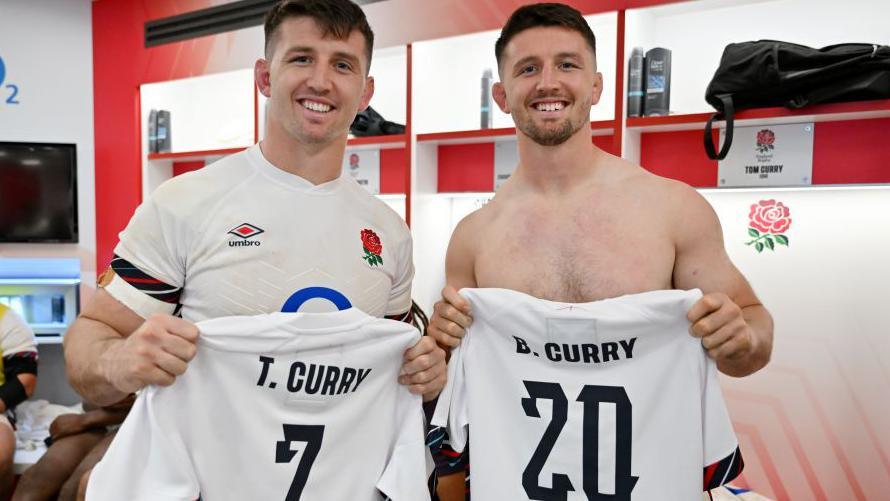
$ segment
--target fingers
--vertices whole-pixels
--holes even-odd
[[[108,379],[117,389],[125,393],[136,391],[148,385],[168,386],[174,383],[176,377],[184,374],[190,361],[194,358],[197,350],[196,343],[199,333],[195,325],[180,318],[158,314],[150,317],[131,335],[125,339],[122,346],[110,353],[110,369]]]
[[[711,313],[720,309],[725,302],[730,301],[726,295],[721,293],[712,293],[703,296],[694,304],[687,314],[687,318],[692,324]]]
[[[447,368],[445,360],[445,353],[430,336],[421,339],[417,344],[406,351],[405,356],[405,361],[398,379],[399,383],[407,385],[410,392],[423,395],[436,395],[444,386],[447,376]]]
[[[705,316],[701,317],[690,326],[690,334],[696,337],[704,337],[716,332],[724,326],[739,321],[744,322],[740,308],[734,303],[730,301],[721,304],[718,309],[709,311]]]
[[[175,376],[157,367],[156,367],[147,372],[144,382],[144,386],[150,385],[163,386],[165,387],[173,384],[175,380]]]
[[[722,342],[707,350],[709,356],[716,361],[730,359],[730,360],[748,354],[751,349],[751,339],[746,330],[741,333],[735,333],[731,334]],[[721,334],[722,328],[716,335]]]
[[[195,343],[189,341],[184,338],[177,336],[164,336],[160,338],[160,347],[167,353],[185,362],[191,361],[194,357],[197,351],[197,347]]]
[[[440,301],[435,304],[433,316],[430,321],[427,331],[438,342],[443,346],[451,348],[458,346],[465,333],[465,329],[472,323],[472,318],[452,305],[444,301]]]
[[[462,328],[467,328],[472,322],[472,317],[446,301],[439,301],[434,306],[434,317],[438,317],[456,324]]]
[[[168,315],[153,315],[148,319],[146,323],[151,325],[156,328],[160,328],[164,331],[182,338],[193,343],[197,341],[199,333],[197,326],[194,324],[181,318],[175,317]]]
[[[463,313],[468,316],[471,314],[469,302],[460,295],[454,287],[446,285],[442,291],[442,296],[445,301]]]
[[[188,365],[186,361],[163,350],[158,350],[155,356],[155,366],[169,375],[175,376],[179,376],[185,373]]]
[[[428,336],[424,336],[413,346],[406,351],[404,357],[405,362],[400,373],[411,375],[428,369],[441,362],[444,364],[445,360],[445,351],[438,347],[434,339]]]

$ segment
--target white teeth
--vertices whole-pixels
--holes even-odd
[[[563,102],[551,102],[549,103],[538,103],[535,108],[539,111],[557,111],[563,109]]]
[[[331,110],[331,105],[316,102],[307,100],[304,100],[302,104],[306,108],[318,112],[325,113]]]

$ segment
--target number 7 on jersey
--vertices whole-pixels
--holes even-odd
[[[289,463],[299,451],[291,450],[291,442],[305,442],[306,444],[295,474],[284,501],[299,501],[308,478],[313,463],[320,449],[324,432],[324,425],[307,425],[283,424],[284,440],[276,442],[276,463]]]

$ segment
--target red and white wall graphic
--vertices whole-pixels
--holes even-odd
[[[890,379],[890,309],[886,306],[890,293],[890,188],[823,188],[818,190],[708,191],[705,195],[722,221],[727,251],[775,318],[775,340],[772,361],[763,371],[744,379],[722,378],[721,383],[746,462],[742,483],[767,496],[790,500],[886,499],[890,484],[890,399],[886,398]],[[752,207],[767,207],[756,225],[768,224],[789,240],[789,246],[775,244],[775,250],[758,252],[749,245]]]

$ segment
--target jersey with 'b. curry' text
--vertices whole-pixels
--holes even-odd
[[[433,424],[447,427],[453,449],[464,450],[468,433],[472,454],[472,496],[474,501],[520,500],[650,500],[683,501],[701,498],[701,492],[728,482],[740,474],[743,464],[719,386],[715,362],[707,357],[698,339],[688,335],[687,311],[702,294],[698,291],[656,291],[579,304],[552,302],[505,289],[465,289],[460,292],[470,303],[475,318],[460,346],[451,355],[447,384],[440,397]]]

